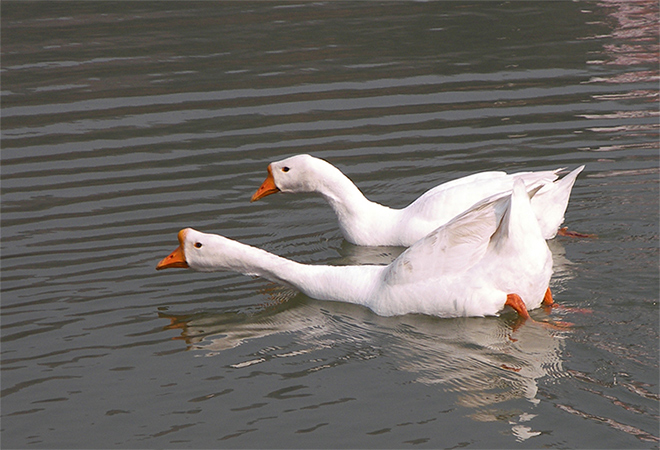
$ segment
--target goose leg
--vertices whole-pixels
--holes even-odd
[[[517,294],[512,293],[507,295],[507,299],[504,306],[509,306],[513,308],[517,312],[521,318],[526,319],[530,319],[530,316],[524,303],[520,296]]]
[[[544,296],[542,303],[544,305],[550,306],[554,304],[554,300],[553,299],[552,294],[549,287],[548,287]]]
[[[538,322],[531,318],[524,303],[518,294],[508,294],[505,306],[510,306],[519,314],[520,322],[514,327],[514,331],[523,323],[528,319],[532,322],[551,329],[560,330],[564,330],[572,326],[572,324],[567,322],[565,323],[561,323],[553,324],[545,322]],[[552,301],[552,296],[548,287],[543,302]]]

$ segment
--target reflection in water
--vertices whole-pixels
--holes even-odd
[[[284,305],[277,305],[253,315],[234,313],[207,313],[188,315],[160,314],[172,322],[166,329],[181,329],[181,336],[190,350],[201,351],[206,356],[213,356],[249,341],[284,333],[295,336],[301,346],[298,350],[278,349],[253,354],[251,358],[233,363],[231,367],[238,369],[264,364],[273,359],[304,355],[321,360],[318,353],[327,348],[345,344],[351,348],[350,352],[368,358],[378,357],[392,360],[395,368],[414,374],[416,382],[438,386],[457,395],[457,405],[473,410],[469,417],[478,421],[493,421],[505,419],[512,424],[512,431],[519,440],[538,435],[522,423],[535,416],[517,409],[509,411],[501,405],[510,400],[525,399],[536,406],[537,382],[542,377],[558,378],[566,375],[562,365],[562,334],[537,324],[528,323],[520,327],[504,318],[477,318],[443,319],[420,315],[411,315],[394,318],[379,317],[352,305],[331,302],[297,301],[302,295]],[[344,356],[340,355],[333,361],[326,358],[321,368],[336,366]],[[264,344],[272,345],[272,339],[265,339]]]
[[[550,283],[551,289],[555,297],[563,291],[567,282],[575,277],[574,263],[567,258],[565,248],[562,243],[560,238],[556,238],[551,240],[547,241],[549,247],[552,253],[553,261],[553,274]],[[555,299],[561,306],[561,297]]]
[[[601,39],[613,39],[612,43],[608,42],[603,45],[604,52],[607,57],[604,61],[591,61],[595,63],[624,66],[657,65],[658,55],[657,29],[658,23],[658,1],[643,1],[631,2],[627,0],[601,0],[599,6],[610,9],[609,17],[614,22],[611,34],[595,37]],[[653,72],[642,72],[645,76]]]
[[[353,245],[347,241],[342,240],[341,248],[337,249],[342,257],[332,262],[332,264],[343,265],[366,265],[370,264],[377,265],[385,265],[389,264],[397,258],[402,253],[406,250],[406,247],[376,246],[369,247]]]
[[[658,11],[658,1],[603,0],[598,4],[608,11],[607,19],[613,28],[610,34],[591,36],[585,39],[597,39],[603,41],[601,58],[588,61],[589,64],[598,65],[618,66],[624,68],[625,72],[614,72],[606,76],[591,77],[589,83],[624,84],[658,82],[660,78],[660,70],[644,70],[650,67],[657,67],[657,62],[660,57],[660,48],[657,37]],[[628,137],[632,135],[645,138],[643,143],[628,142],[624,144],[599,146],[592,151],[614,151],[628,149],[657,149],[657,119],[659,115],[657,109],[646,108],[633,111],[622,110],[598,114],[583,114],[579,116],[592,120],[617,119],[622,123],[611,126],[586,128],[594,133],[623,133]],[[657,103],[659,94],[657,89],[627,89],[621,93],[595,94],[591,96],[597,101],[630,100],[640,100]],[[621,125],[631,119],[640,120],[644,123]]]

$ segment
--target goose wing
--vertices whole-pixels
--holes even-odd
[[[436,221],[441,218],[447,221],[482,200],[499,193],[511,190],[516,179],[521,179],[528,188],[546,185],[551,185],[558,177],[557,173],[564,169],[557,169],[551,171],[523,172],[512,174],[496,171],[483,172],[471,175],[442,184],[428,191],[408,206],[405,210],[408,217],[413,217],[418,220]]]
[[[510,203],[511,196],[510,191],[495,195],[483,200],[418,241],[390,264],[385,272],[385,282],[391,284],[405,284],[464,272],[482,259],[486,252],[491,238],[498,228],[504,214]]]

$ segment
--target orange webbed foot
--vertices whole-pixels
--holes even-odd
[[[509,306],[515,310],[522,319],[531,319],[531,318],[523,301],[519,295],[514,293],[512,293],[507,295],[507,300],[506,298],[505,306]]]
[[[554,302],[552,294],[550,288],[548,287],[545,294],[541,305],[545,312],[549,314],[552,309],[559,306],[559,305]]]
[[[520,327],[524,323],[528,320],[534,323],[547,328],[557,330],[564,330],[571,327],[573,323],[563,322],[552,323],[546,322],[540,322],[532,319],[523,301],[519,295],[513,293],[507,295],[507,299],[504,306],[509,306],[517,312],[520,320],[514,326],[514,331]],[[546,291],[543,301],[544,305],[552,307],[554,303],[549,287]]]
[[[546,291],[543,299],[542,302],[543,305],[550,306],[554,305],[554,302],[552,294],[550,288],[548,287]]]
[[[557,234],[559,236],[571,237],[576,238],[595,238],[598,237],[594,234],[588,234],[571,231],[569,231],[567,227],[563,227],[558,229]]]

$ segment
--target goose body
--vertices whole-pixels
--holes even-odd
[[[388,265],[337,266],[301,264],[218,235],[204,233],[188,228],[179,232],[179,247],[157,265],[157,269],[181,267],[202,271],[230,270],[249,275],[256,275],[297,289],[312,298],[348,302],[363,305],[382,315],[397,315],[417,313],[446,317],[497,315],[507,305],[512,306],[522,317],[528,317],[527,310],[539,307],[542,302],[552,303],[548,287],[552,271],[552,256],[532,211],[528,193],[522,181],[516,181],[513,191],[499,194],[478,203],[414,244]]]
[[[373,246],[409,246],[478,202],[492,195],[511,190],[515,180],[522,180],[528,188],[543,187],[532,199],[532,207],[539,223],[543,237],[548,240],[554,237],[563,220],[571,190],[577,176],[585,166],[579,167],[557,182],[559,170],[510,174],[497,171],[478,173],[442,184],[426,192],[406,208],[394,209],[368,200],[351,180],[333,165],[321,159],[301,154],[268,165],[268,177],[253,196],[252,201],[280,191],[284,193],[318,193],[328,202],[336,214],[341,232],[346,240],[356,245]]]

